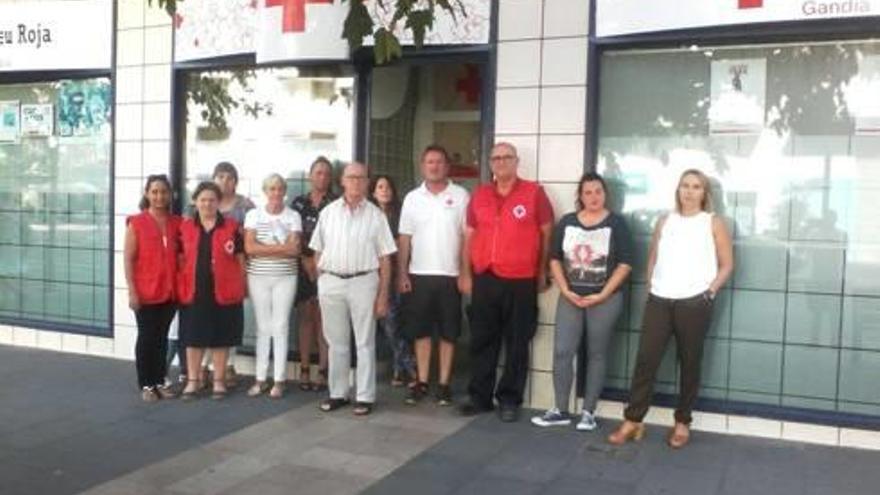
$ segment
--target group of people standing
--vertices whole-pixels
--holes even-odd
[[[428,396],[433,344],[437,338],[437,383],[433,392],[439,405],[451,405],[455,345],[461,333],[463,296],[470,296],[470,378],[460,412],[470,416],[498,408],[501,421],[517,421],[529,372],[529,347],[537,328],[537,297],[553,280],[558,287],[553,374],[555,406],[531,421],[541,427],[569,425],[574,357],[585,338],[587,379],[577,430],[596,429],[595,409],[604,383],[609,343],[624,305],[622,290],[633,265],[633,243],[624,217],[607,209],[608,186],[600,175],[587,172],[577,185],[576,210],[554,223],[553,209],[541,185],[518,177],[519,156],[513,144],[497,143],[489,154],[493,181],[476,187],[472,195],[449,179],[449,156],[441,146],[428,146],[420,156],[422,183],[401,201],[390,176],[370,176],[366,164],[348,163],[341,176],[342,196],[331,195],[332,165],[321,157],[310,168],[311,191],[285,205],[286,181],[274,173],[262,183],[267,202],[260,208],[234,200],[234,182],[230,193],[213,182],[200,183],[193,194],[194,212],[183,220],[170,213],[171,186],[163,175],[148,177],[141,213],[130,218],[126,239],[126,273],[139,330],[136,351],[138,378],[145,401],[175,396],[164,384],[168,323],[180,306],[180,341],[186,348],[187,378],[181,396],[192,399],[205,385],[202,351],[210,348],[213,362],[212,397],[225,397],[228,348],[241,344],[243,297],[250,295],[257,323],[256,378],[247,395],[282,397],[286,381],[288,317],[294,303],[299,320],[300,388],[329,391],[319,408],[327,413],[352,404],[354,415],[370,415],[376,402],[376,320],[392,346],[392,385],[407,385],[405,403],[415,405]],[[622,425],[607,439],[616,445],[641,438],[659,364],[671,335],[676,341],[681,373],[681,395],[668,443],[676,448],[688,443],[691,412],[698,392],[703,342],[710,324],[714,297],[733,271],[731,239],[723,222],[713,214],[709,179],[696,169],[683,172],[675,194],[676,208],[657,222],[648,257],[649,292],[630,399]],[[318,375],[310,381],[312,342],[319,346]],[[350,378],[352,344],[356,355],[355,393],[352,397]],[[267,379],[270,342],[275,361],[271,388]],[[505,350],[501,377],[496,377],[501,349]],[[243,216],[221,206],[239,204]]]

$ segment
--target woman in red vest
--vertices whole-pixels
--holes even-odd
[[[223,399],[227,392],[225,377],[229,347],[241,345],[243,326],[243,313],[242,304],[245,294],[245,284],[243,243],[238,223],[233,218],[226,218],[219,213],[219,203],[223,193],[214,182],[202,182],[197,187],[192,197],[195,204],[194,217],[185,219],[180,227],[181,265],[178,274],[178,296],[181,307],[180,340],[186,348],[188,372],[187,384],[182,394],[183,399],[191,399],[202,388],[200,366],[205,349],[211,349],[214,367],[212,398]]]
[[[182,219],[170,213],[171,187],[166,175],[152,175],[147,178],[144,195],[140,203],[141,213],[128,217],[124,251],[125,276],[129,290],[129,305],[135,313],[138,330],[135,352],[138,381],[144,401],[152,402],[162,398],[173,398],[173,393],[165,387],[167,340],[168,329],[175,312],[175,279],[177,271],[177,250],[178,230]]]

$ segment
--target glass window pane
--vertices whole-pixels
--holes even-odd
[[[838,350],[834,349],[814,347],[787,345],[785,349],[784,360],[784,371],[783,394],[806,397],[832,399],[836,397],[837,386]]]
[[[731,281],[718,297],[703,366],[705,396],[797,408],[880,415],[876,373],[880,365],[880,275],[880,218],[875,211],[880,194],[880,135],[870,131],[872,115],[864,113],[880,107],[880,92],[874,88],[880,55],[880,40],[813,43],[606,51],[602,53],[598,133],[598,168],[625,197],[622,208],[643,243],[657,219],[674,208],[674,196],[680,173],[689,168],[698,168],[710,176],[715,210],[731,228],[734,241],[735,270]],[[748,66],[753,84],[737,90],[729,69],[732,62]],[[646,282],[636,273],[630,281],[634,302],[644,297]],[[641,323],[641,305],[631,304],[627,326],[637,332]],[[640,244],[635,265],[644,266],[647,251]],[[718,92],[729,81],[730,93]],[[727,384],[720,380],[726,368]]]
[[[841,300],[840,296],[830,296],[814,294],[790,293],[787,298],[786,315],[787,319],[785,340],[789,343],[810,344],[836,347],[839,343]]]
[[[880,299],[871,297],[845,297],[843,304],[842,346],[850,348],[880,350]]]
[[[831,294],[838,294],[842,291],[844,249],[842,245],[837,244],[801,243],[792,243],[790,251],[791,260],[788,281],[788,289],[794,291],[827,293]]]
[[[731,337],[735,339],[742,339],[781,342],[783,336],[785,301],[785,295],[779,292],[738,290],[734,292],[733,301],[733,312],[731,330]]]
[[[781,387],[782,359],[782,348],[778,345],[770,343],[747,342],[731,341],[730,387],[739,391],[778,394]]]
[[[876,370],[880,370],[880,352],[848,350],[841,350],[840,372],[840,383],[839,400],[859,402],[870,404],[880,405],[880,381]]]
[[[111,85],[107,77],[22,84],[0,84],[0,100],[51,105],[57,122],[51,135],[22,137],[0,143],[0,226],[0,277],[5,277],[3,285],[14,289],[12,295],[3,294],[0,315],[36,321],[90,326],[96,333],[109,334],[110,328],[106,312],[96,319],[91,296],[96,275],[108,273],[111,258],[107,234],[110,211],[107,199],[111,177],[110,163],[112,150],[110,137]],[[71,309],[70,297],[81,293],[87,295],[88,304],[82,303]]]

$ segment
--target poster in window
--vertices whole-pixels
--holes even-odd
[[[20,106],[20,101],[0,101],[0,142],[14,142],[18,140],[20,133],[20,118],[19,114]]]
[[[710,134],[759,134],[764,127],[766,91],[766,59],[756,58],[754,59],[737,59],[711,61],[711,105],[709,111],[709,126]]]
[[[54,106],[51,104],[21,104],[21,135],[29,137],[47,137],[53,135],[54,113]]]
[[[874,55],[864,55],[858,62],[858,72],[842,89],[844,93],[846,107],[854,118],[856,135],[880,135],[880,101],[877,97],[880,92],[880,56]]]
[[[57,105],[57,127],[59,136],[88,136],[97,134],[109,126],[111,106],[110,101],[110,85],[105,82],[93,81],[65,81],[59,89]]]

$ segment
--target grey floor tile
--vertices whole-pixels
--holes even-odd
[[[723,473],[712,471],[702,471],[669,466],[655,466],[648,470],[637,486],[635,493],[639,495],[655,495],[688,494],[713,495],[719,492],[721,488]]]
[[[635,491],[636,487],[632,484],[603,480],[587,480],[571,478],[558,478],[545,485],[540,495],[582,495],[587,494],[616,495],[632,495]]]
[[[345,495],[358,493],[368,486],[373,480],[367,478],[316,468],[281,464],[273,467],[253,477],[228,488],[220,493],[224,495],[245,494],[265,495],[277,493],[304,495]]]
[[[456,495],[535,495],[541,493],[543,488],[541,484],[537,483],[531,483],[516,479],[501,478],[490,476],[480,476],[467,482],[462,486],[453,492]]]

